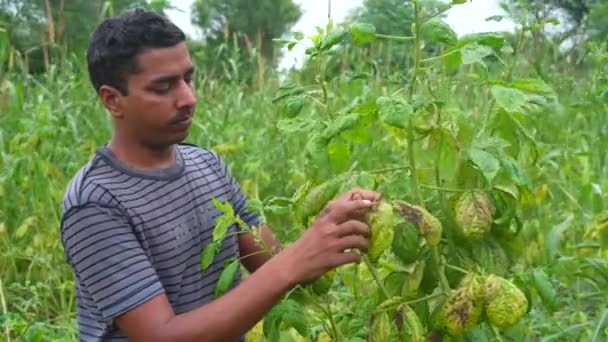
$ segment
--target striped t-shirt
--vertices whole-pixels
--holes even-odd
[[[211,242],[215,219],[222,214],[212,203],[213,197],[222,202],[229,201],[235,211],[249,226],[259,226],[260,216],[245,209],[246,199],[237,182],[231,175],[224,160],[213,151],[186,144],[178,144],[176,148],[176,161],[172,167],[154,172],[131,169],[117,159],[107,147],[103,147],[73,178],[65,193],[61,226],[61,236],[66,258],[75,275],[79,332],[81,341],[123,341],[127,340],[114,321],[116,317],[162,293],[166,294],[176,314],[187,312],[213,300],[217,280],[227,260],[239,256],[237,232],[242,228],[234,225],[230,228],[212,264],[203,271],[200,265],[200,253]],[[237,275],[234,287],[241,278]]]

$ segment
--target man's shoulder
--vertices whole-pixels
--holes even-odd
[[[191,143],[179,143],[178,147],[182,153],[182,154],[186,155],[189,159],[194,160],[196,164],[220,170],[222,165],[224,161],[218,153],[212,149]]]
[[[63,201],[62,203],[64,212],[73,207],[81,205],[91,201],[96,202],[100,199],[98,198],[93,198],[95,194],[99,194],[100,193],[92,190],[98,188],[99,178],[95,174],[98,169],[102,168],[104,163],[97,153],[92,158],[80,167],[74,174],[68,183],[64,191]]]

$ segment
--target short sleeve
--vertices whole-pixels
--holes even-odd
[[[66,256],[80,286],[87,290],[100,313],[106,321],[111,322],[114,318],[147,301],[164,291],[159,279],[148,257],[138,240],[126,217],[117,209],[98,204],[88,203],[68,210],[65,214],[62,223],[61,235]]]
[[[215,153],[213,153],[216,159],[218,171],[223,180],[224,184],[229,188],[229,200],[236,214],[250,227],[259,226],[262,222],[260,215],[253,211],[247,209],[247,198],[242,189],[239,183],[232,175],[231,171],[222,157]]]

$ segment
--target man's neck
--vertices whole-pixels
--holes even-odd
[[[175,145],[171,145],[163,148],[153,148],[114,136],[107,146],[117,159],[129,166],[140,170],[149,171],[164,169],[171,167],[175,161]]]

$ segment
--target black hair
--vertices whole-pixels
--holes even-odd
[[[126,76],[138,72],[136,56],[144,50],[150,48],[171,47],[185,40],[185,35],[181,29],[163,16],[157,13],[140,9],[136,9],[114,17],[104,20],[91,35],[87,51],[87,58],[89,77],[97,93],[102,85],[112,86],[125,95],[127,94]]]

